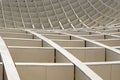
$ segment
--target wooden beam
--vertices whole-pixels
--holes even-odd
[[[0,52],[3,64],[4,64],[4,68],[6,73],[7,79],[8,80],[20,80],[17,70],[11,56],[9,51],[3,39],[0,37]]]

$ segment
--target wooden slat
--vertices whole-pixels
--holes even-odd
[[[12,46],[10,46],[8,47],[12,57],[15,63],[16,62],[48,62],[52,63],[53,62],[54,64],[54,49],[52,48],[47,48],[43,47],[45,48],[39,47],[22,47],[18,46],[20,47]]]
[[[6,72],[7,78],[9,80],[20,80],[19,76],[13,61],[9,51],[3,39],[0,37],[0,52],[3,64],[4,64],[4,68]]]

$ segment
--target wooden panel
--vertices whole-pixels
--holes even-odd
[[[114,29],[112,30],[106,30],[104,31],[110,33],[114,32],[118,32],[118,29]]]
[[[16,30],[18,29],[14,30],[16,29],[0,29],[0,32],[10,32],[14,33],[12,32],[17,33],[25,33],[25,32],[21,30]]]
[[[103,48],[97,48],[93,47],[89,48],[91,47],[88,47],[84,48],[65,48],[77,58],[81,61],[86,62],[96,62],[105,61],[105,49]]]
[[[44,41],[43,42],[43,47],[51,47],[49,44]]]
[[[81,39],[74,37],[71,36],[71,40],[81,40]]]
[[[56,51],[56,62],[58,63],[62,63],[60,62],[64,63],[68,63],[69,62],[70,64],[70,61],[58,51]]]
[[[59,36],[59,33],[51,32],[49,32],[45,30],[46,31],[36,31],[37,33],[45,35],[43,34],[49,34],[53,35],[54,34],[58,34]]]
[[[36,46],[41,47],[42,45],[42,41],[40,40],[33,40],[29,39],[31,40],[27,39],[28,40],[24,39],[4,39],[6,44],[6,45],[11,46]]]
[[[117,39],[117,37],[113,36],[106,35],[105,38],[108,39]]]
[[[92,36],[94,35],[91,35],[87,36],[81,36],[89,39],[104,39],[104,35],[96,35]]]
[[[120,71],[120,63],[118,62],[101,62],[99,63],[86,63],[86,65],[87,65],[94,71],[104,79],[102,80],[120,80],[120,75],[119,77]]]
[[[83,61],[84,63],[85,59],[85,49],[77,49],[73,48],[75,49],[70,49],[66,48],[66,50],[67,50],[73,55],[81,61]]]
[[[84,73],[85,72],[83,72],[76,67],[75,70],[75,80],[92,80],[88,78]]]
[[[93,48],[86,48],[85,53],[86,53],[85,56],[85,61],[88,62],[92,62],[101,61],[105,61],[105,49],[103,48],[95,48],[97,49]]]
[[[85,46],[85,42],[83,41],[70,40],[65,40],[57,41],[58,40],[54,41],[54,42],[63,47],[84,47]]]
[[[51,67],[47,67],[47,80],[74,80],[74,67],[72,66],[49,66]]]
[[[0,34],[2,37],[6,37],[19,38],[25,38],[32,39],[33,37],[33,35],[29,34],[25,34],[13,33],[0,33]]]
[[[110,79],[111,75],[111,65],[89,65],[90,68],[94,71],[101,77],[104,79],[102,80],[112,80]],[[114,80],[116,80],[115,78]]]
[[[89,32],[74,32],[70,31],[66,33],[70,33],[76,35],[89,35]]]
[[[17,69],[20,76],[21,80],[33,80],[37,79],[42,80],[46,80],[46,67],[42,66],[17,66]]]
[[[113,33],[110,34],[115,35],[120,36],[120,32],[117,32]]]
[[[74,66],[70,64],[71,65],[63,64],[64,63],[60,64],[56,63],[58,64],[49,64],[51,63],[47,64],[35,65],[29,64],[31,65],[18,65],[16,66],[19,73],[21,79],[24,80],[36,80],[34,79],[43,80],[74,80]]]
[[[57,39],[66,40],[70,40],[70,36],[62,35],[42,35],[50,39]]]
[[[103,41],[98,41],[109,46],[120,46],[120,40],[101,40]]]
[[[119,61],[120,59],[120,54],[107,49],[106,50],[106,61]]]
[[[72,40],[53,40],[54,42],[63,47],[84,47],[84,41],[80,41]],[[43,45],[45,47],[50,47],[50,45],[44,42]]]
[[[18,48],[20,47],[16,48],[15,47],[13,48],[9,48],[11,54],[14,61],[17,62],[54,62],[54,49],[44,48]]]
[[[100,47],[96,44],[94,44],[90,42],[86,41],[86,47]]]
[[[120,64],[115,64],[117,65],[112,65],[112,71],[110,72],[112,72],[111,76],[111,80],[120,80]]]

